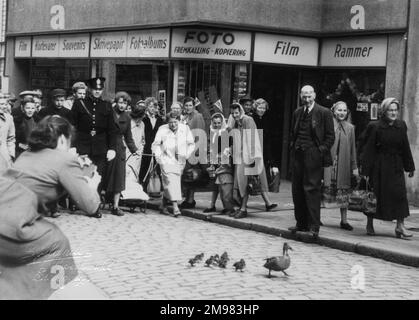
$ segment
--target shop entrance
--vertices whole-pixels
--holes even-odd
[[[290,129],[292,117],[292,113],[296,107],[298,102],[298,77],[299,71],[294,69],[267,65],[253,65],[252,78],[252,86],[251,91],[253,99],[263,98],[268,102],[269,106],[270,132],[269,133],[271,149],[273,160],[273,165],[280,168],[281,178],[286,179],[291,179],[291,169],[289,165],[290,154],[289,153]]]

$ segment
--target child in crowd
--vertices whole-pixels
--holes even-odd
[[[210,136],[210,144],[211,164],[209,170],[214,172],[216,180],[214,184],[218,185],[218,190],[213,191],[210,207],[204,210],[205,213],[214,212],[216,211],[215,204],[219,193],[223,206],[222,214],[231,214],[235,212],[233,202],[233,186],[234,182],[233,171],[231,160],[231,140],[228,132],[226,129],[226,124],[224,116],[220,113],[216,113],[211,117]]]

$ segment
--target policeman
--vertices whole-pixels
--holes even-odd
[[[86,81],[90,89],[89,96],[84,99],[76,99],[71,110],[73,117],[74,125],[76,129],[76,135],[75,146],[79,155],[87,155],[90,159],[97,167],[97,171],[102,177],[102,181],[99,185],[98,189],[99,193],[103,188],[103,179],[105,175],[107,161],[111,161],[116,155],[115,151],[116,137],[118,129],[114,119],[113,110],[110,102],[105,101],[101,98],[103,93],[104,83],[106,79],[102,77],[97,77]]]

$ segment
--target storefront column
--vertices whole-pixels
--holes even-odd
[[[419,37],[419,1],[410,1],[410,8],[407,46],[408,44],[404,94],[404,102],[403,119],[406,121],[408,129],[408,135],[411,147],[416,168],[416,172],[414,178],[407,178],[408,200],[415,205],[419,205],[419,131],[419,43],[417,40]]]
[[[30,73],[30,66],[29,59],[14,59],[14,46],[15,46],[13,37],[8,39],[7,38],[6,56],[5,71],[5,75],[9,77],[9,86],[8,91],[16,96],[22,91],[30,89],[30,77],[28,76]]]

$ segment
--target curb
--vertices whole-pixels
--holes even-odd
[[[209,222],[215,223],[235,228],[254,231],[281,237],[287,239],[308,243],[313,243],[324,246],[343,251],[350,252],[381,259],[398,264],[414,267],[419,267],[419,255],[411,255],[376,247],[362,243],[353,243],[344,241],[321,235],[316,239],[304,232],[298,232],[294,234],[289,230],[276,227],[270,227],[234,219],[218,215],[207,215],[203,213],[189,210],[187,209],[182,209],[182,215],[187,217]],[[148,203],[147,207],[154,210],[159,210],[159,205],[152,203]]]

